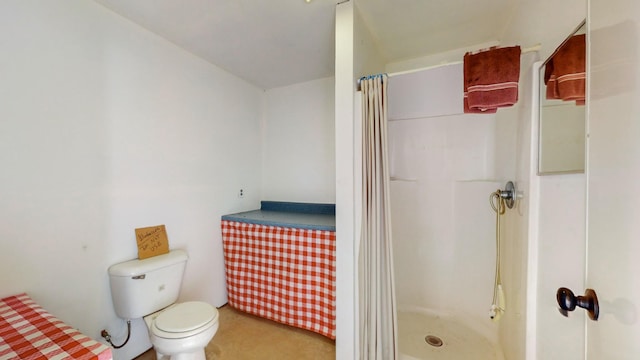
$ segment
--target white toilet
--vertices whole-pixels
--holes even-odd
[[[118,317],[129,320],[143,317],[148,327],[150,339],[159,359],[184,360],[205,360],[204,348],[214,336],[218,328],[218,311],[213,305],[198,301],[175,303],[179,294],[182,278],[188,256],[183,250],[174,250],[169,253],[141,260],[136,259],[113,265],[109,268],[111,290],[115,311]]]

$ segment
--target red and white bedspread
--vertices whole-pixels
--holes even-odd
[[[21,294],[0,299],[0,359],[84,359],[107,360],[112,358],[111,348],[84,335],[50,314],[36,303],[26,294]]]
[[[315,230],[281,227],[222,220],[222,233],[229,304],[233,307],[252,314],[297,327],[313,331],[335,340],[335,231]]]

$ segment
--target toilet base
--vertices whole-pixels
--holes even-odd
[[[197,335],[186,338],[178,339],[170,339],[160,338],[152,334],[150,339],[157,356],[156,356],[158,360],[206,360],[205,355],[205,347],[214,336],[218,328],[218,323],[214,323],[211,327]]]
[[[159,360],[206,360],[204,348],[197,351],[192,352],[188,353],[184,353],[171,355],[165,355],[160,353],[156,350],[156,359]]]

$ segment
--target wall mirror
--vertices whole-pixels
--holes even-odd
[[[585,125],[586,121],[585,104],[586,74],[586,26],[584,20],[540,67],[539,72],[540,89],[539,96],[539,114],[538,175],[545,175],[567,173],[584,173],[585,157]]]

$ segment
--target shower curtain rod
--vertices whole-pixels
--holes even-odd
[[[402,75],[420,71],[427,70],[439,67],[444,66],[459,64],[463,63],[463,61],[456,61],[452,62],[448,62],[421,68],[409,70],[390,73],[386,74],[390,77],[398,75]],[[542,45],[539,43],[529,47],[521,49],[521,54],[540,51]]]
[[[463,61],[456,61],[452,62],[448,62],[421,68],[413,69],[404,71],[400,71],[391,73],[385,73],[389,78],[394,76],[407,74],[421,71],[428,70],[444,66],[459,64],[463,63]],[[540,51],[542,45],[539,43],[529,47],[521,49],[521,54]],[[358,88],[359,90],[360,81],[368,77],[366,76],[358,79]]]

